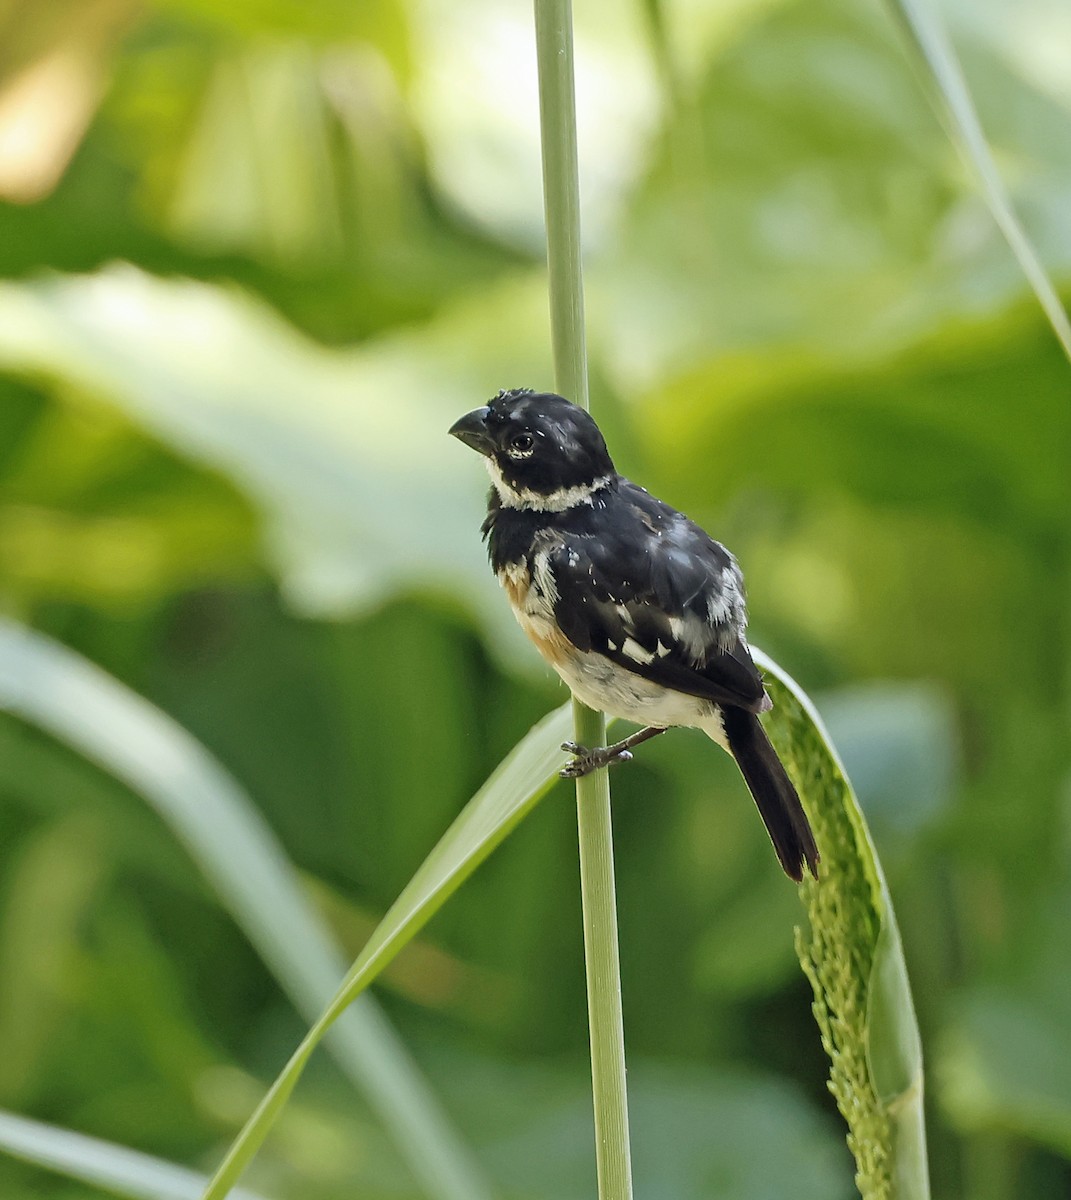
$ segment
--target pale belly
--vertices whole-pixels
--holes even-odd
[[[718,706],[709,701],[662,687],[596,653],[575,651],[570,660],[551,663],[558,674],[578,698],[590,707],[647,726],[669,727],[682,726],[700,728],[724,748],[728,748]]]
[[[509,598],[513,612],[525,633],[576,696],[591,708],[647,726],[667,727],[682,726],[699,728],[724,748],[728,749],[719,707],[711,701],[667,689],[595,652],[580,651],[565,638],[552,618],[552,608],[544,594],[537,587],[528,587],[525,574],[502,571],[499,579]]]

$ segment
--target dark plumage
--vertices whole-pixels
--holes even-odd
[[[629,756],[629,746],[675,724],[699,727],[733,755],[753,795],[785,871],[799,881],[805,864],[816,874],[819,854],[799,798],[757,719],[772,706],[747,647],[743,579],[732,555],[691,520],[616,472],[600,431],[589,414],[558,395],[519,390],[499,393],[487,406],[464,416],[449,431],[485,456],[493,483],[484,527],[491,563],[526,634],[577,695],[592,707],[642,723],[648,729],[605,752],[584,753],[567,773],[577,774]]]

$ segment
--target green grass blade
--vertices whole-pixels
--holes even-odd
[[[504,760],[445,833],[380,923],[326,1010],[320,1016],[230,1148],[223,1163],[204,1194],[204,1200],[223,1200],[260,1147],[293,1089],[311,1055],[328,1030],[456,890],[520,822],[548,790],[568,757],[559,747],[571,730],[569,705],[561,706],[537,724]]]
[[[926,0],[889,0],[892,12],[904,29],[919,62],[920,75],[951,138],[976,173],[984,198],[1036,296],[1067,356],[1071,359],[1071,324],[1058,294],[1019,220],[995,163],[954,51],[937,17],[930,11]]]
[[[205,1176],[189,1169],[116,1144],[0,1110],[0,1149],[20,1160],[135,1200],[197,1200],[206,1184]],[[244,1190],[233,1192],[233,1200],[260,1200],[258,1194]]]
[[[177,835],[297,1007],[312,1022],[335,991],[346,963],[332,936],[308,900],[277,839],[244,792],[199,743],[164,714],[75,653],[37,633],[0,618],[0,707],[42,728],[103,767],[147,800]],[[416,1065],[372,999],[368,996],[340,1024],[331,1041],[332,1054],[369,1100],[394,1137],[429,1196],[439,1200],[473,1200],[490,1194],[472,1157],[438,1107]]]
[[[923,1071],[920,1039],[899,934],[889,892],[862,813],[843,768],[813,705],[795,682],[760,651],[754,657],[764,671],[775,706],[766,723],[772,741],[798,787],[814,829],[822,857],[820,881],[806,880],[800,890],[809,917],[809,931],[797,931],[797,952],[814,990],[814,1011],[831,1064],[829,1086],[848,1125],[848,1142],[857,1163],[856,1183],[864,1200],[929,1200],[929,1187],[923,1109]]]

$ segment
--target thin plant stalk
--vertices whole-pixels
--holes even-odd
[[[581,882],[596,1146],[599,1200],[631,1200],[632,1189],[624,1046],[609,779],[607,769],[576,780]],[[605,716],[588,708],[574,698],[573,711],[577,742],[588,747],[605,742]]]
[[[599,1200],[630,1200],[632,1191],[609,781],[606,769],[576,780],[578,827],[590,1036]],[[535,0],[535,13],[552,339],[557,391],[587,408],[588,404],[580,235],[579,192],[570,0]],[[605,744],[605,718],[573,698],[575,741],[589,748]]]

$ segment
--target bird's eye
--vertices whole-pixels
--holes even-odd
[[[532,451],[534,447],[534,437],[529,433],[521,433],[511,439],[509,447],[509,452],[511,456],[516,458],[527,457]]]

